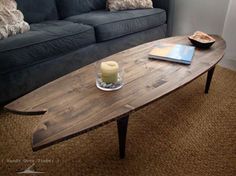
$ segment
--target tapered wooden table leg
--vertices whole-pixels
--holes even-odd
[[[119,146],[120,158],[123,159],[125,158],[125,150],[126,142],[126,138],[128,123],[129,116],[129,115],[122,118],[117,120],[118,134],[119,142]]]
[[[208,94],[212,79],[214,73],[215,67],[212,67],[208,72],[206,84],[205,89],[205,93]]]

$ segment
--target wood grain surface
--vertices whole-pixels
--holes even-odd
[[[95,81],[95,65],[91,64],[75,71],[56,80],[28,94],[5,106],[6,109],[12,112],[23,114],[45,114],[33,132],[32,147],[35,151],[78,135],[123,117],[128,115],[133,111],[137,110],[183,86],[192,81],[212,68],[222,59],[226,45],[225,41],[219,36],[213,35],[217,42],[208,50],[196,49],[194,57],[191,65],[183,65],[164,61],[160,61],[148,59],[148,54],[158,42],[173,43],[191,45],[186,36],[181,36],[164,39],[145,44],[129,49],[106,58],[103,60],[113,60],[118,62],[124,69],[125,74],[124,76],[125,84],[122,89],[112,92],[105,92],[96,88]]]

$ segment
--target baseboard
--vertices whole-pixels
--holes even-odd
[[[219,65],[226,68],[236,71],[236,59],[231,59],[225,58],[223,59],[221,60],[223,61],[220,61]]]

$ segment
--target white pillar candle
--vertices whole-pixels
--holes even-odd
[[[102,62],[100,67],[102,76],[102,81],[106,83],[116,83],[118,78],[118,74],[119,66],[117,62],[113,61],[109,61],[105,62]]]

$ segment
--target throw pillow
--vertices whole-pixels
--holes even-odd
[[[149,8],[153,8],[153,5],[152,0],[107,0],[107,8],[111,11],[127,10],[130,9],[140,9]]]
[[[23,33],[30,30],[30,28],[29,24],[24,21],[24,17],[21,11],[17,10],[17,5],[15,1],[16,0],[0,0],[0,39],[2,39],[15,35],[19,33]]]

